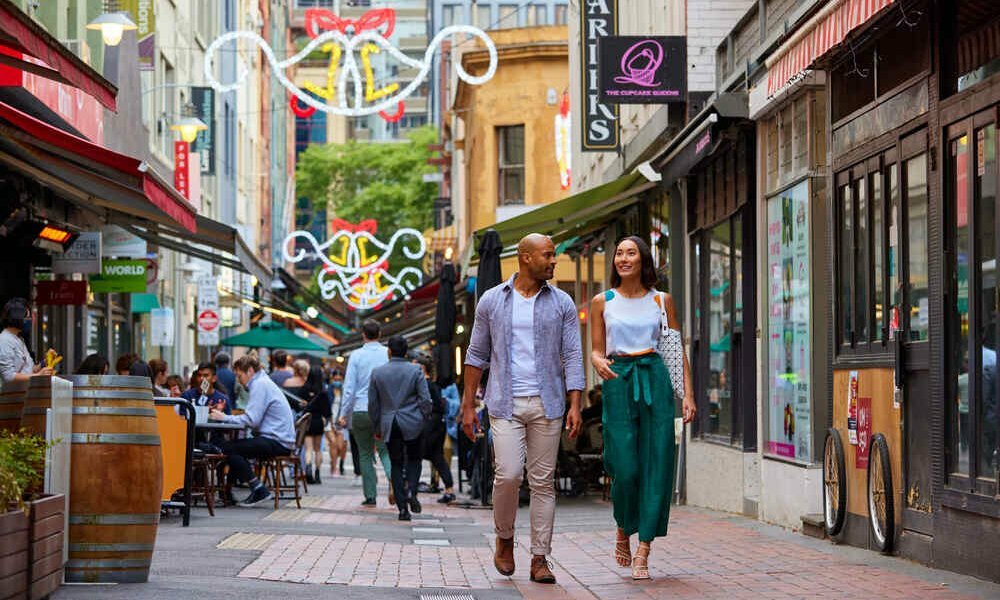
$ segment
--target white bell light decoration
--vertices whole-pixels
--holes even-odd
[[[121,41],[124,31],[129,30],[136,30],[137,26],[129,17],[125,12],[106,12],[87,24],[86,28],[92,30],[99,30],[102,35],[102,39],[105,44],[109,46],[117,46]]]

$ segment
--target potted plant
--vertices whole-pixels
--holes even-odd
[[[63,564],[62,557],[65,502],[63,495],[48,495],[39,493],[44,477],[45,454],[49,446],[43,438],[22,432],[0,432],[0,581],[6,582],[0,593],[1,598],[45,598],[61,585]]]

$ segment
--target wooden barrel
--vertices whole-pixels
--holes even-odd
[[[19,430],[21,425],[22,411],[28,384],[27,380],[13,380],[3,384],[0,394],[0,431],[8,431],[15,432]]]
[[[46,422],[47,411],[51,406],[51,376],[43,375],[31,376],[28,384],[21,423],[21,427],[31,433],[42,437],[46,435]]]
[[[151,383],[148,377],[99,375],[93,376],[78,375],[67,377],[73,384],[72,470],[70,486],[69,527],[69,559],[66,565],[65,578],[67,582],[147,582],[154,547],[160,508],[162,480],[162,457]]]

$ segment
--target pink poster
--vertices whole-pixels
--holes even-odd
[[[869,397],[862,397],[858,399],[857,412],[857,440],[855,460],[855,466],[859,469],[867,469],[868,465],[869,450],[871,443],[872,433],[871,429],[872,409],[872,399]]]

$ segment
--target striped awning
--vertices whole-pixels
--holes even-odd
[[[876,14],[893,3],[894,0],[831,0],[827,6],[822,9],[767,60],[768,72],[768,97],[773,95],[802,74],[819,58],[832,48],[844,40],[848,34],[868,21]]]

